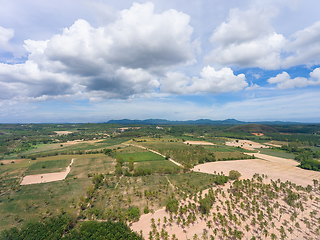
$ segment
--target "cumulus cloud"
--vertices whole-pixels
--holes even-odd
[[[167,70],[175,66],[195,62],[194,53],[198,44],[191,41],[191,35],[194,29],[189,25],[190,19],[189,15],[173,10],[168,10],[160,14],[154,14],[154,7],[153,3],[140,4],[134,3],[131,8],[118,12],[118,17],[113,23],[96,28],[92,27],[87,21],[79,19],[70,28],[65,28],[61,34],[55,35],[50,39],[44,41],[26,40],[24,47],[29,52],[28,59],[25,63],[12,65],[6,64],[0,64],[0,83],[9,88],[22,90],[18,97],[40,98],[44,96],[57,96],[92,92],[103,98],[126,98],[133,95],[154,91],[159,86],[158,75],[164,74]],[[10,98],[12,95],[1,95]],[[16,91],[11,91],[13,95]]]
[[[215,64],[219,66],[230,66],[234,65],[242,67],[258,67],[264,69],[272,69],[287,68],[299,65],[306,65],[311,66],[320,64],[320,21],[302,30],[298,31],[286,38],[282,34],[276,33],[270,23],[271,19],[278,15],[278,10],[275,8],[265,7],[263,8],[252,8],[246,11],[241,11],[238,9],[231,9],[229,13],[229,17],[227,21],[222,23],[215,29],[210,38],[213,48],[211,52],[205,56],[205,61],[211,64]]]
[[[216,28],[210,39],[210,40],[216,48],[204,58],[209,62],[213,62],[223,66],[236,65],[243,67],[258,67],[266,69],[275,69],[279,67],[281,63],[281,51],[286,41],[283,35],[276,33],[270,25],[270,19],[278,14],[276,8],[269,8],[255,9],[256,8],[243,12],[237,9],[230,10],[228,21],[223,23]]]
[[[310,75],[311,78],[298,77],[292,79],[288,73],[286,72],[279,74],[275,77],[269,78],[268,81],[271,84],[277,84],[277,88],[282,89],[288,89],[297,87],[300,88],[310,86],[315,86],[320,85],[320,68],[317,68],[311,72]]]
[[[223,68],[217,72],[212,66],[207,66],[202,69],[200,74],[202,78],[195,77],[191,78],[181,73],[174,72],[168,73],[166,77],[161,80],[162,87],[161,88],[162,91],[167,92],[178,94],[199,93],[197,92],[207,93],[211,93],[232,92],[239,91],[248,86],[246,79],[244,74],[234,75],[233,71],[229,68]]]
[[[320,20],[311,26],[304,29],[295,33],[290,37],[290,41],[284,50],[290,54],[283,62],[283,67],[288,67],[305,64],[310,65],[318,65],[320,62]]]
[[[14,36],[14,30],[9,28],[5,28],[1,26],[0,27],[0,51],[8,51],[10,47],[9,44],[9,40],[13,38]]]

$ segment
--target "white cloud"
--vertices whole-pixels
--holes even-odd
[[[246,11],[241,11],[238,9],[231,9],[229,13],[229,17],[227,21],[220,24],[214,31],[210,38],[213,48],[212,52],[205,56],[205,61],[213,65],[222,66],[258,67],[264,69],[272,69],[287,68],[299,65],[306,65],[311,66],[320,64],[320,21],[302,30],[297,31],[287,38],[275,31],[271,24],[271,20],[277,16],[278,12],[277,8],[264,7],[258,8],[252,8]]]
[[[318,65],[320,62],[320,20],[311,26],[304,29],[295,33],[290,37],[290,41],[288,45],[283,49],[287,52],[291,54],[284,61],[282,66],[286,68],[298,65],[306,64],[307,65]]]
[[[151,92],[159,86],[158,75],[165,73],[168,69],[195,61],[194,55],[199,41],[191,42],[191,35],[194,29],[189,25],[190,17],[186,14],[171,9],[159,14],[154,14],[154,7],[153,3],[140,4],[134,3],[131,8],[118,12],[117,19],[112,23],[96,28],[92,27],[87,21],[79,19],[70,28],[65,28],[61,34],[54,35],[50,40],[36,41],[31,39],[25,40],[25,48],[29,53],[28,59],[25,63],[12,65],[6,64],[0,64],[0,83],[6,83],[10,88],[10,84],[19,83],[23,93],[18,97],[40,98],[44,96],[60,96],[86,92],[99,93],[99,98],[126,98],[133,95]]]
[[[10,28],[5,28],[1,26],[0,27],[0,52],[1,50],[8,51],[10,49],[9,42],[9,40],[13,38],[14,36],[14,30]]]
[[[320,85],[320,68],[316,68],[313,72],[310,73],[311,78],[310,79],[302,77],[297,77],[292,79],[288,73],[286,72],[279,74],[275,77],[269,78],[268,81],[271,84],[277,84],[277,88],[282,89],[288,89],[297,87],[300,88],[310,86],[315,86]]]
[[[174,72],[168,73],[166,77],[161,80],[162,85],[161,89],[163,92],[167,92],[179,94],[202,93],[211,93],[232,92],[239,91],[248,86],[244,74],[234,75],[232,70],[229,68],[223,68],[217,72],[213,67],[208,66],[203,68],[200,74],[201,78],[196,77],[190,78],[181,73]]]
[[[260,86],[256,84],[254,84],[251,82],[250,86],[249,86],[245,88],[246,91],[250,90],[254,90],[260,88]]]
[[[266,69],[275,69],[279,67],[281,63],[281,51],[286,41],[284,36],[275,32],[269,23],[271,18],[277,15],[277,9],[273,8],[267,8],[257,9],[253,8],[246,11],[242,12],[237,9],[230,10],[228,22],[223,22],[220,26],[216,28],[210,39],[215,48],[212,52],[205,57],[206,61],[224,66],[237,65],[243,67],[258,67]]]

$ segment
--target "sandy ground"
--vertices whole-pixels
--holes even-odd
[[[216,200],[208,216],[201,216],[200,214],[196,214],[196,221],[186,226],[177,223],[177,217],[187,219],[188,212],[185,214],[173,215],[173,223],[169,223],[170,214],[162,208],[153,213],[149,213],[141,216],[138,222],[132,223],[130,225],[131,229],[139,233],[141,229],[144,239],[148,239],[149,233],[152,229],[151,224],[152,217],[155,221],[157,232],[161,233],[162,228],[169,234],[171,238],[174,233],[177,239],[195,239],[193,235],[197,234],[198,238],[196,239],[210,239],[210,236],[214,236],[213,229],[217,229],[218,231],[215,239],[235,239],[230,236],[227,238],[222,238],[222,229],[224,228],[218,221],[214,222],[212,216],[219,212],[226,217],[228,216],[227,209],[224,203],[226,200],[230,201],[228,194],[228,190],[230,187],[230,183],[228,183],[224,186],[218,186],[212,189],[214,190],[219,188],[222,192],[226,193],[226,197],[220,194],[216,196]],[[294,221],[299,223],[299,228],[295,227],[291,221],[290,218],[294,211],[283,201],[283,197],[269,202],[272,207],[277,200],[283,212],[281,215],[277,209],[272,215],[275,228],[271,228],[271,222],[268,223],[268,236],[264,237],[257,223],[254,227],[251,223],[252,218],[257,218],[257,214],[252,214],[249,218],[245,209],[241,209],[239,202],[233,212],[233,214],[246,215],[246,220],[236,227],[232,221],[228,221],[228,225],[241,231],[245,234],[242,239],[250,239],[254,234],[259,239],[266,239],[271,240],[271,233],[275,233],[278,239],[280,239],[279,229],[286,222],[287,224],[284,229],[287,235],[287,239],[311,239],[311,237],[315,237],[315,229],[317,226],[317,220],[319,216],[318,212],[313,219],[309,218],[309,212],[319,208],[315,201],[309,199],[303,203],[305,213],[298,211],[297,219]],[[305,217],[308,217],[313,230],[306,229],[304,221]],[[181,200],[180,205],[182,206],[194,203],[194,201],[187,198],[186,201]],[[264,220],[268,219],[266,214],[267,208],[260,204],[260,208],[264,213]],[[245,228],[246,223],[250,226],[250,231],[246,233]],[[294,230],[292,237],[288,230],[291,226]],[[207,225],[208,220],[212,222],[212,230]],[[202,198],[208,193],[208,189],[202,192]],[[311,194],[315,197],[319,197],[319,193],[312,192]],[[202,237],[205,230],[207,233],[207,238]],[[167,224],[164,223],[164,216],[167,220]],[[216,210],[219,205],[220,210]],[[153,233],[153,239],[156,239]]]
[[[320,179],[320,172],[310,171],[298,168],[298,162],[291,160],[258,153],[249,153],[249,156],[253,154],[260,159],[212,162],[214,163],[207,163],[195,166],[193,170],[211,174],[224,172],[227,176],[230,170],[238,170],[242,175],[241,179],[251,179],[255,173],[264,174],[268,176],[262,181],[267,184],[271,179],[275,180],[280,179],[283,183],[287,180],[302,186],[313,185],[313,179]],[[272,207],[277,200],[283,213],[279,215],[279,210],[275,210],[272,216],[272,220],[275,225],[275,229],[271,227],[271,222],[269,222],[267,237],[263,236],[258,223],[254,226],[250,223],[253,217],[257,218],[257,214],[252,216],[248,219],[236,228],[244,233],[243,239],[249,239],[254,235],[258,237],[257,239],[271,239],[271,233],[275,233],[278,239],[280,239],[280,227],[285,226],[284,228],[287,235],[287,239],[310,239],[316,237],[315,230],[318,226],[319,212],[320,209],[315,200],[311,200],[306,193],[301,193],[306,196],[307,201],[303,201],[305,214],[299,210],[295,223],[299,223],[299,227],[293,226],[291,219],[294,210],[287,205],[283,200],[283,196],[276,200],[269,202]],[[215,239],[222,239],[222,232],[223,226],[218,222],[212,222],[212,213],[217,214],[218,210],[215,208],[220,206],[220,214],[227,216],[227,210],[223,203],[230,199],[226,193],[226,196],[219,195],[216,200],[207,220],[205,216],[197,215],[197,220],[192,224],[187,227],[177,223],[177,216],[173,216],[174,220],[172,224],[168,223],[164,224],[164,216],[169,220],[170,216],[163,208],[153,213],[146,214],[141,216],[138,222],[131,224],[131,229],[139,233],[141,229],[145,239],[148,239],[149,233],[152,229],[151,224],[151,219],[154,218],[157,227],[157,231],[161,234],[162,227],[170,236],[170,240],[174,233],[178,239],[195,239],[193,235],[197,234],[198,239],[209,239],[213,234],[213,229],[209,229],[206,221],[211,220],[214,229],[219,230]],[[238,145],[244,145],[251,150],[255,148],[266,147],[266,146],[249,141],[244,141]],[[247,214],[245,210],[240,208],[239,202],[233,213],[245,215]],[[229,183],[224,186],[215,187],[214,189],[220,188],[223,192],[228,193]],[[306,229],[305,217],[311,222],[311,226],[310,230]],[[189,202],[194,203],[188,197],[186,201],[180,201],[180,205],[185,205]],[[315,192],[313,191],[310,196],[320,197],[319,191]],[[308,216],[311,211],[316,211],[316,216],[312,218]],[[244,228],[247,223],[251,227],[247,233]],[[266,213],[267,209],[260,203],[260,208]],[[188,213],[180,216],[186,220]],[[293,232],[293,236],[288,231],[292,226]],[[208,237],[202,237],[205,230]],[[209,191],[205,190],[202,194],[203,195]],[[265,214],[264,219],[269,221]],[[234,226],[233,222],[228,223]],[[157,223],[160,218],[160,224]]]
[[[281,145],[270,143],[265,143],[265,145],[276,147],[280,147],[278,148],[283,147]]]
[[[212,143],[211,142],[199,141],[185,141],[184,144],[200,145],[216,145]]]
[[[132,224],[131,229],[139,233],[141,229],[143,231],[143,235],[145,239],[148,239],[148,235],[149,233],[152,229],[150,226],[151,220],[152,218],[156,219],[156,224],[159,217],[161,221],[160,227],[159,224],[158,226],[157,224],[159,233],[162,227],[164,227],[164,228],[170,235],[175,234],[178,240],[179,239],[191,239],[194,234],[201,236],[202,232],[206,227],[206,221],[203,219],[198,219],[198,222],[194,225],[191,224],[187,229],[186,233],[183,228],[176,223],[174,222],[171,227],[168,223],[165,226],[163,223],[164,215],[169,220],[170,216],[165,210],[165,208],[163,208],[153,213],[155,214],[149,213],[141,216],[139,221]]]
[[[8,160],[0,160],[0,163],[7,164],[11,164],[13,160],[15,162],[13,163],[18,163],[24,160],[25,159],[12,159]]]
[[[227,176],[230,170],[235,170],[239,171],[242,175],[243,179],[249,179],[256,173],[268,175],[268,179],[273,179],[274,181],[278,179],[284,182],[288,180],[292,182],[305,187],[308,185],[313,185],[312,179],[316,179],[320,180],[320,172],[305,170],[295,166],[299,164],[293,160],[274,157],[262,154],[255,154],[254,155],[263,159],[238,160],[232,161],[221,161],[203,164],[195,166],[192,170],[212,174],[214,174],[214,170],[218,173],[222,172]]]
[[[247,140],[238,140],[238,142],[235,141],[231,142],[226,142],[225,144],[228,146],[241,147],[248,150],[255,150],[255,148],[268,148],[270,147],[262,144]]]
[[[66,131],[55,131],[54,132],[58,134],[56,135],[66,135],[74,132]]]
[[[75,159],[72,159],[70,165],[65,169],[67,170],[63,172],[49,173],[45,174],[29,175],[24,177],[21,183],[21,185],[25,185],[42,183],[51,182],[57,181],[64,180],[70,171],[71,170],[71,166],[74,160]]]

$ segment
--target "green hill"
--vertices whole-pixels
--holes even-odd
[[[226,132],[233,132],[250,133],[265,133],[263,134],[269,133],[273,133],[278,132],[277,130],[272,127],[266,125],[256,124],[247,124],[243,125],[240,125],[231,127],[226,130]]]

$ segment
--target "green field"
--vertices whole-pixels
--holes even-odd
[[[179,188],[184,192],[191,193],[193,194],[199,191],[204,190],[214,185],[213,175],[212,174],[208,174],[195,172],[191,172],[189,173],[172,174],[168,176],[168,177],[171,183],[175,186]]]
[[[22,186],[18,191],[9,194],[5,194],[0,197],[0,230],[15,226],[21,226],[22,224],[31,220],[38,220],[40,216],[57,215],[62,208],[68,212],[73,212],[76,210],[72,207],[70,207],[72,198],[76,199],[85,194],[86,189],[92,182],[88,179],[70,179],[65,181],[61,181],[43,184],[38,184]],[[49,210],[48,214],[45,212]]]
[[[71,159],[66,159],[68,158],[64,159],[48,161],[44,161],[36,160],[33,164],[29,166],[26,172],[26,175],[31,175],[38,174],[49,173],[65,171],[66,167],[71,163]]]
[[[294,159],[295,157],[295,155],[294,154],[285,152],[280,150],[276,150],[264,148],[260,148],[262,149],[259,149],[260,153],[270,155],[275,157],[279,157],[289,159]]]
[[[94,150],[98,150],[106,148],[113,146],[114,148],[118,147],[118,145],[131,139],[132,138],[106,138],[108,139],[97,140],[97,142],[87,141],[80,141],[73,144],[60,142],[62,143],[44,144],[42,144],[38,145],[34,148],[25,152],[24,151],[24,155],[32,155],[44,153],[59,153],[63,152],[80,151]]]
[[[164,158],[163,157],[159,155],[148,151],[149,152],[143,152],[125,153],[120,153],[115,155],[115,158],[120,155],[122,156],[125,162],[128,162],[130,158],[130,157],[134,157],[133,158],[135,162],[153,161],[164,160]]]
[[[150,161],[138,162],[135,166],[136,169],[152,169],[153,171],[157,171],[158,169],[167,168],[165,167],[172,168],[178,166],[168,160],[153,160],[155,161]]]

